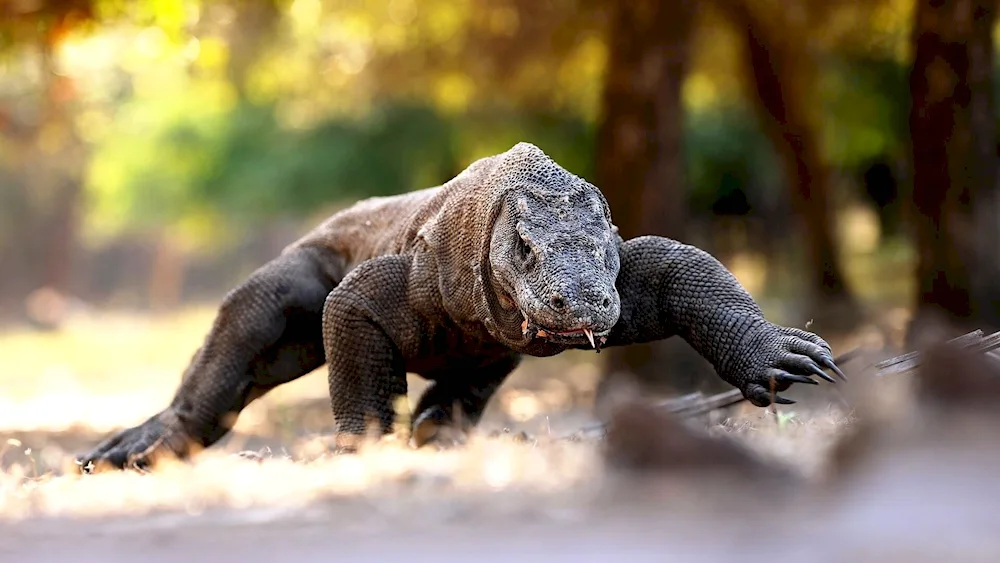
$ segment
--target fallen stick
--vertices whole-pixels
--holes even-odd
[[[737,404],[746,400],[738,388],[706,397],[702,393],[697,392],[659,402],[656,406],[664,408],[673,415],[683,418],[690,418],[723,408]],[[563,437],[563,439],[574,440],[603,437],[607,431],[606,425],[602,423],[596,423],[584,427],[581,429]]]
[[[674,415],[683,418],[689,418],[705,414],[715,410],[732,406],[746,400],[738,388],[706,397],[702,393],[696,392],[662,401],[656,404]],[[977,330],[947,341],[948,344],[956,345],[961,349],[979,353],[991,353],[1000,348],[1000,331],[985,337],[982,330]],[[875,364],[876,375],[899,374],[916,370],[920,365],[922,357],[920,352],[916,351],[886,359]],[[604,423],[597,423],[585,427],[573,433],[563,437],[563,439],[575,440],[604,437],[608,429]],[[840,365],[860,355],[865,350],[860,347],[842,354],[834,360],[836,364]]]
[[[1000,348],[1000,331],[985,337],[980,329],[947,341],[947,343],[956,346],[960,349],[978,353],[987,353]],[[922,359],[920,352],[912,352],[884,360],[875,364],[876,374],[880,376],[882,375],[903,373],[915,370],[919,367]]]

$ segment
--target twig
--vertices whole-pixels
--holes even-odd
[[[738,388],[706,397],[700,392],[692,393],[658,402],[657,406],[678,417],[690,418],[702,415],[718,409],[726,408],[740,403],[746,400]],[[956,345],[961,349],[979,353],[988,353],[1000,362],[1000,355],[993,351],[1000,349],[1000,331],[984,337],[983,330],[977,330],[948,341],[948,344]],[[875,364],[876,374],[880,376],[888,374],[910,372],[919,367],[921,362],[921,352],[912,352],[884,360]],[[575,432],[560,438],[566,440],[575,440],[604,437],[608,427],[602,423],[588,425]],[[858,347],[838,356],[834,361],[838,366],[857,358],[866,348]]]
[[[1000,331],[985,337],[980,329],[947,341],[947,343],[956,346],[960,349],[976,353],[987,353],[1000,348]],[[915,370],[920,366],[922,359],[921,352],[915,351],[888,359],[875,364],[876,374],[880,376],[897,373],[904,373]]]
[[[737,404],[746,400],[738,388],[706,397],[702,393],[697,392],[665,400],[655,404],[674,415],[683,418],[690,418],[710,412],[714,410],[728,407]],[[601,438],[607,433],[607,426],[602,423],[596,423],[584,427],[577,431],[559,438],[566,440],[577,440],[591,438]]]

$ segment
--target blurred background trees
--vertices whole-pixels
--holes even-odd
[[[1000,324],[997,260],[991,251],[997,236],[995,5],[989,2],[930,0],[723,0],[670,2],[593,0],[10,0],[0,10],[0,318],[54,329],[72,304],[163,310],[194,302],[212,302],[317,220],[361,197],[396,193],[442,183],[477,158],[528,140],[605,191],[623,235],[662,234],[703,246],[727,264],[777,321],[828,333],[845,332],[897,308],[986,329]],[[684,388],[703,384],[709,368],[681,342],[609,354],[609,368]]]

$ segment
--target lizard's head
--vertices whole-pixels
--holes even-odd
[[[521,144],[511,151],[504,165],[506,180],[512,184],[504,193],[492,231],[489,256],[493,289],[504,309],[519,311],[518,315],[505,315],[509,323],[516,318],[520,326],[516,328],[525,340],[543,338],[555,343],[570,345],[599,345],[617,321],[620,313],[620,300],[615,284],[620,267],[617,229],[613,226],[608,205],[603,195],[595,186],[566,171],[534,146]],[[506,326],[503,331],[513,333],[515,328]],[[514,153],[520,148],[523,154]]]

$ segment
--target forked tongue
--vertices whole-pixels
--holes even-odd
[[[596,349],[596,346],[592,331],[589,329],[583,329],[583,331],[587,337],[592,347]]]

